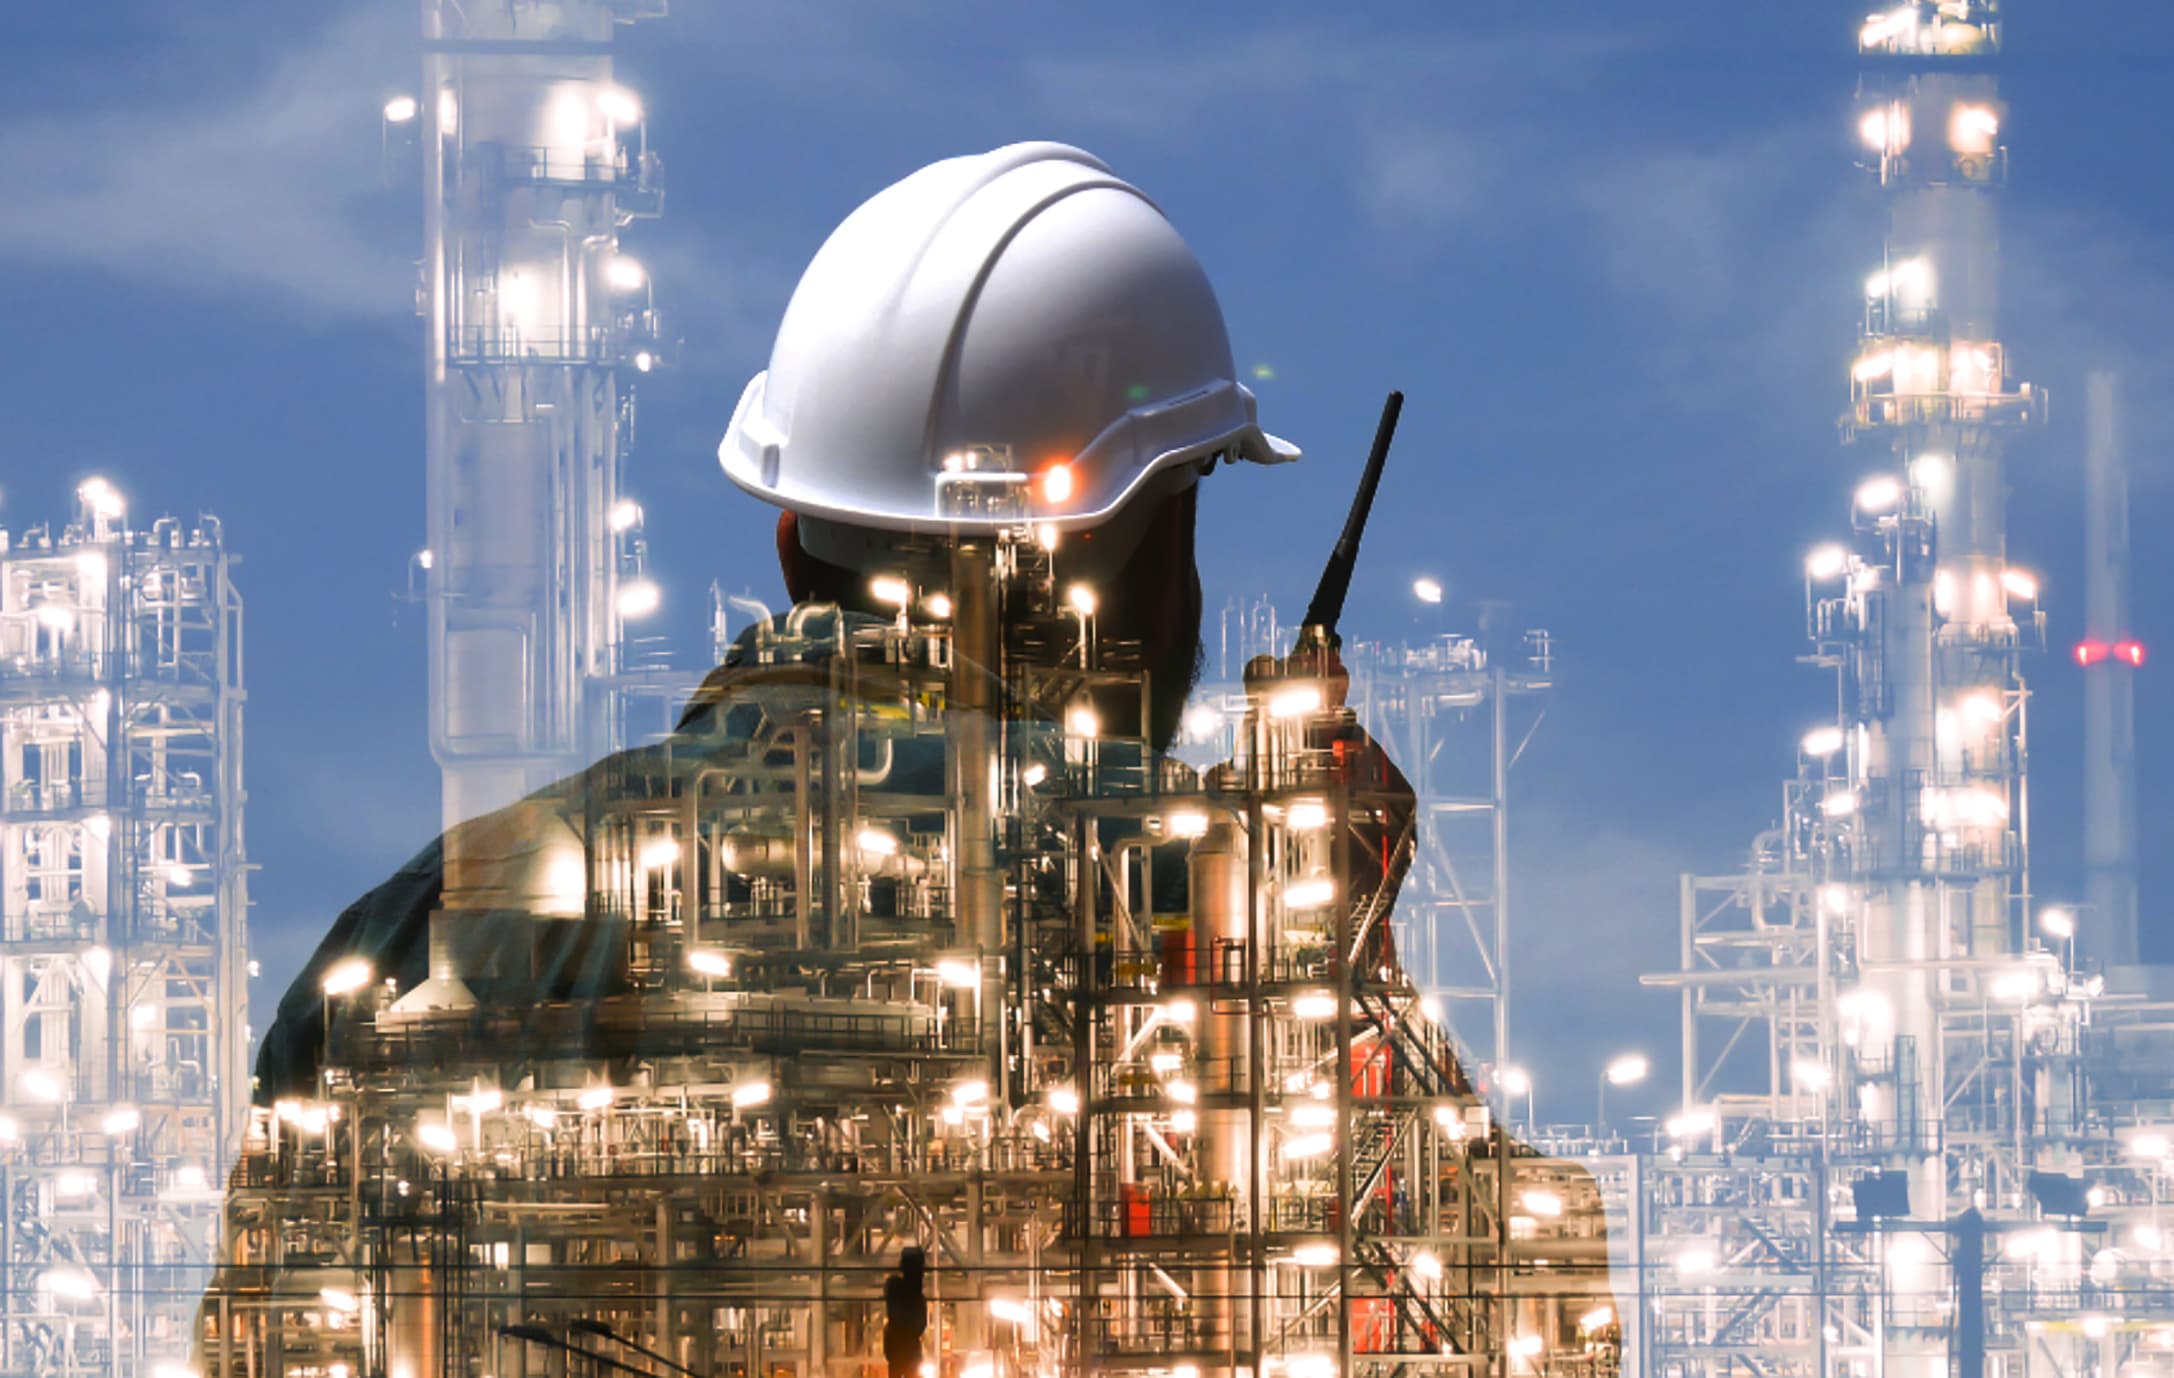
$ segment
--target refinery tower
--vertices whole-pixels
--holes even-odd
[[[122,492],[96,477],[80,485],[69,522],[0,533],[0,1373],[61,1378],[177,1378],[188,1371],[192,1319],[216,1257],[223,1174],[239,1150],[248,1101],[242,762],[242,613],[219,523],[211,517],[131,527]]]

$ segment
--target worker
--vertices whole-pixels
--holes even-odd
[[[899,1272],[886,1280],[884,1285],[885,1319],[883,1334],[883,1350],[888,1368],[888,1378],[918,1378],[923,1358],[922,1342],[928,1325],[928,1303],[924,1288],[926,1252],[918,1247],[909,1247],[901,1252]]]
[[[1103,722],[1137,721],[1146,777],[1198,781],[1166,757],[1202,659],[1202,592],[1194,551],[1202,482],[1219,468],[1296,460],[1297,448],[1265,432],[1235,370],[1221,310],[1200,266],[1160,209],[1095,158],[1060,144],[1023,144],[938,163],[883,191],[849,216],[815,256],[786,309],[769,364],[742,394],[718,454],[730,481],[777,507],[776,552],[793,611],[750,627],[693,696],[667,741],[620,754],[506,809],[459,825],[342,914],[277,1009],[257,1063],[258,1104],[314,1095],[342,1080],[345,1048],[465,1095],[491,1071],[431,1029],[458,1027],[506,1064],[502,1079],[565,1088],[540,1061],[627,1066],[661,1088],[669,1072],[625,1052],[652,1021],[643,1004],[685,986],[685,973],[654,958],[734,920],[694,918],[750,893],[695,879],[763,855],[761,837],[637,833],[655,819],[772,789],[812,790],[825,770],[819,735],[849,692],[887,692],[905,671],[882,658],[887,633],[910,617],[944,619],[931,591],[964,607],[975,591],[954,585],[966,553],[1028,527],[1087,595],[1103,670],[1145,672],[1145,703],[1101,681],[1090,692]],[[822,944],[850,949],[864,924],[910,925],[911,918],[810,897],[812,862],[788,842],[773,885],[801,887],[797,905],[747,922],[784,925],[744,957],[773,980],[823,985]],[[1411,789],[1383,752],[1355,728],[1323,746],[1352,784],[1388,801],[1377,815],[1351,819],[1353,893],[1391,897],[1410,855]],[[956,757],[914,755],[929,737],[899,737],[896,759],[844,768],[876,775],[894,816],[989,807],[986,778],[959,778]],[[765,1106],[796,1088],[709,1064],[702,1078],[737,1077],[723,1142],[763,1146],[749,1179],[825,1177]],[[886,1124],[889,1105],[852,1118],[858,1166],[904,1193],[921,1177],[964,1178],[925,1145],[932,1118]],[[894,1378],[918,1366],[927,1313],[917,1249],[886,1284],[884,1353]],[[952,688],[939,710],[956,722],[1030,714],[955,641]],[[1303,676],[1335,707],[1348,682],[1329,645],[1248,666],[1249,688]],[[365,1019],[322,993],[323,973],[359,956],[392,990]],[[662,914],[619,893],[639,881],[656,835],[688,908]],[[683,1236],[671,1272],[709,1247],[745,1251],[786,1216],[767,1187],[748,1189],[758,1215],[727,1247]],[[1072,641],[1015,637],[1004,627],[1004,655],[1053,670],[1073,662]],[[1400,981],[1384,922],[1370,923],[1360,965],[1367,980]],[[972,829],[956,824],[960,852],[931,862],[969,870]],[[643,1231],[676,1213],[661,1206],[629,1215]],[[812,1052],[793,1075],[820,1080],[827,1070]],[[427,1346],[393,1317],[392,1345]],[[684,861],[687,845],[704,847],[708,868]],[[520,1207],[508,1219],[543,1222],[541,1208]],[[231,1314],[263,1316],[259,1294]],[[534,1223],[523,1247],[544,1258]],[[801,1342],[828,1343],[826,1320]]]

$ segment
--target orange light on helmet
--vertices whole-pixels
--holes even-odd
[[[1050,465],[1042,471],[1037,480],[1040,498],[1045,505],[1061,505],[1069,502],[1075,492],[1075,480],[1070,463],[1058,462]]]

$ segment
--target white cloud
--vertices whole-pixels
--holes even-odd
[[[15,264],[99,270],[191,297],[261,294],[311,314],[393,316],[409,309],[411,273],[400,237],[371,229],[371,209],[387,195],[382,180],[377,117],[390,82],[412,78],[412,14],[402,6],[378,5],[348,10],[324,25],[308,45],[287,55],[237,91],[207,81],[199,104],[179,107],[165,95],[133,107],[20,115],[0,124],[0,161],[11,169],[13,187],[0,206],[0,248]]]

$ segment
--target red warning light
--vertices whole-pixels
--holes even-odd
[[[2110,643],[2096,640],[2087,640],[2077,644],[2074,653],[2077,664],[2084,667],[2110,661],[2122,663],[2138,669],[2145,663],[2146,651],[2140,641],[2124,640]]]

